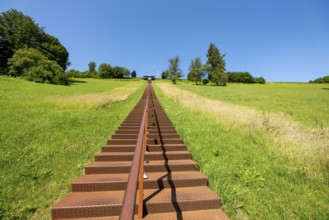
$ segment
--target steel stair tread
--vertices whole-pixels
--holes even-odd
[[[144,182],[156,181],[161,179],[162,180],[168,180],[168,178],[173,181],[178,180],[188,180],[203,179],[207,179],[204,175],[197,171],[188,171],[186,172],[173,172],[168,174],[167,172],[152,172],[148,173],[148,178],[143,180],[145,181]],[[121,174],[91,174],[83,176],[74,181],[73,184],[94,183],[116,182],[122,182],[127,181],[129,173],[123,173]]]
[[[163,152],[155,151],[153,152],[149,152],[145,153],[145,157],[147,155],[164,155],[162,154],[168,155],[185,154],[191,154],[190,152],[186,151],[169,151]],[[98,152],[100,153],[96,153],[95,156],[108,156],[113,155],[117,156],[124,155],[134,155],[134,152]]]
[[[172,160],[168,161],[164,160],[157,160],[149,161],[149,163],[145,163],[145,167],[156,165],[197,165],[199,164],[190,159],[186,159],[184,160]],[[92,162],[85,166],[86,168],[97,167],[110,167],[125,166],[129,166],[131,165],[131,161],[99,161],[95,162]]]
[[[148,220],[160,220],[158,219],[173,220],[181,219],[188,220],[229,220],[229,219],[224,212],[219,209],[211,209],[207,210],[186,211],[179,213],[175,212],[159,213],[155,213],[146,215],[143,219]]]
[[[73,192],[52,207],[53,209],[70,208],[81,208],[85,207],[106,206],[114,206],[118,205],[121,206],[122,204],[123,199],[125,191],[121,190],[122,191],[112,191],[90,192]]]
[[[220,201],[219,197],[209,188],[205,186],[204,186],[199,187],[179,188],[175,188],[175,193],[171,192],[174,190],[172,188],[168,188],[160,190],[154,189],[145,189],[144,192],[144,199],[147,204],[156,203],[169,203],[183,201],[193,201],[198,200],[196,201],[205,200],[216,200]],[[173,198],[173,194],[175,194],[174,197],[176,198]]]
[[[153,189],[144,189],[144,195],[145,213],[155,213],[174,212],[178,213],[188,211],[201,210],[214,209],[218,209],[220,206],[220,198],[212,191],[206,186],[201,186],[197,187],[189,187],[175,188]]]

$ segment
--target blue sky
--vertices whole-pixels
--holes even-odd
[[[188,73],[188,67],[191,60],[198,56],[205,62],[208,46],[212,42],[225,54],[226,66],[227,71],[247,71],[256,76],[263,76],[269,81],[307,81],[329,74],[329,0],[233,0],[227,1],[217,0],[147,0],[130,1],[118,0],[0,0],[0,12],[13,8],[30,16],[41,26],[46,28],[46,32],[57,37],[68,50],[70,54],[71,68],[82,71],[87,70],[89,61],[95,61],[97,65],[107,62],[113,66],[123,66],[131,70],[136,70],[138,75],[160,73],[168,68],[168,59],[177,55],[181,58],[181,68],[185,77]]]

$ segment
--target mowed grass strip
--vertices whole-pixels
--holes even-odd
[[[50,219],[50,208],[53,203],[59,200],[69,193],[71,189],[70,185],[72,181],[83,174],[84,165],[93,159],[93,155],[99,150],[128,114],[140,98],[145,86],[145,82],[128,80],[105,80],[85,79],[68,87],[33,83],[23,80],[1,76],[0,81],[0,166],[0,219]],[[109,99],[96,105],[87,103],[94,103],[94,100],[85,99],[82,103],[60,105],[52,97],[67,97],[67,99],[90,96],[95,97],[107,94],[113,97],[125,97],[113,102]]]
[[[193,154],[193,159],[199,163],[202,171],[208,178],[210,186],[221,197],[223,210],[233,219],[329,219],[329,194],[328,179],[320,179],[312,177],[300,167],[296,167],[279,152],[267,145],[272,143],[265,137],[261,137],[256,133],[238,126],[229,126],[213,114],[191,108],[181,103],[179,99],[173,99],[166,96],[164,92],[156,86],[155,90],[159,100],[178,132]]]
[[[267,112],[273,112],[283,114],[287,117],[290,117],[308,127],[329,127],[329,84],[316,84],[294,83],[268,83],[264,85],[254,84],[235,84],[229,83],[227,87],[208,86],[204,86],[185,83],[180,83],[176,86],[180,88],[194,93],[213,100],[218,100],[254,108]]]

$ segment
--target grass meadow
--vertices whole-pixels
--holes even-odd
[[[86,163],[93,160],[93,156],[101,147],[120,124],[138,101],[144,89],[144,82],[131,80],[103,80],[85,79],[70,86],[62,86],[32,83],[24,80],[0,76],[0,180],[0,219],[50,219],[50,208],[52,204],[67,195],[70,191],[70,185],[72,181],[83,174],[83,168]]]
[[[200,164],[201,170],[208,178],[210,187],[221,196],[223,210],[233,219],[329,219],[329,180],[328,127],[328,85],[277,84],[255,85],[230,85],[226,87],[202,86],[180,83],[176,86],[157,80],[154,87],[159,100],[181,136],[193,154],[193,158]],[[67,195],[71,190],[70,185],[73,180],[82,175],[84,165],[93,160],[93,156],[115,130],[138,101],[145,87],[145,82],[137,80],[107,80],[85,79],[76,82],[70,86],[59,86],[33,83],[23,80],[0,76],[0,219],[50,219],[50,205]]]
[[[227,87],[197,86],[180,83],[176,86],[166,83],[156,83],[155,90],[160,102],[171,119],[176,129],[193,154],[193,159],[199,163],[202,171],[208,178],[210,187],[221,196],[223,210],[233,219],[329,219],[329,193],[328,162],[328,133],[323,134],[316,143],[322,144],[319,149],[303,148],[296,142],[292,142],[282,133],[294,130],[298,133],[318,136],[319,134],[314,132],[311,124],[297,121],[286,114],[269,112],[269,116],[264,115],[259,99],[264,101],[264,105],[271,102],[271,98],[267,97],[267,93],[275,94],[275,90],[293,90],[280,97],[282,103],[289,105],[289,94],[294,94],[297,98],[297,92],[293,89],[301,85],[272,84],[266,85],[255,85],[254,92],[252,85],[232,85]],[[236,104],[238,99],[243,100],[243,96],[248,96],[250,100],[254,100],[249,90],[256,94],[259,104],[249,103],[248,107]],[[321,86],[309,88],[313,94],[322,94],[322,102],[328,101],[326,86]],[[235,100],[220,101],[223,94],[230,94]],[[285,107],[276,107],[273,111],[285,111]],[[273,98],[272,106],[279,105]],[[310,99],[312,95],[304,95],[306,99]],[[329,116],[322,116],[325,121]],[[319,128],[321,132],[327,128]],[[302,100],[303,96],[295,99]],[[272,111],[268,107],[265,111]],[[276,126],[272,131],[272,124]],[[270,91],[273,86],[274,93]],[[323,150],[321,155],[318,150]],[[302,103],[308,103],[305,99]],[[291,110],[295,108],[288,106]],[[318,105],[313,108],[320,108]],[[304,85],[305,89],[309,85]]]
[[[290,117],[306,126],[313,127],[329,127],[329,84],[316,84],[294,83],[278,83],[256,84],[235,84],[229,83],[227,87],[205,86],[183,83],[179,83],[177,87],[197,94],[213,100],[218,100],[254,108],[267,112],[271,112],[284,113],[286,117]]]

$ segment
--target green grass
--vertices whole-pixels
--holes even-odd
[[[199,163],[202,171],[208,178],[210,186],[221,197],[223,210],[233,219],[329,219],[329,192],[328,179],[318,179],[310,176],[300,167],[296,166],[285,158],[279,151],[273,150],[272,142],[266,137],[249,129],[223,124],[213,114],[205,114],[187,107],[165,96],[162,90],[155,86],[156,93],[160,102],[175,126],[175,127],[193,155],[193,159]],[[186,88],[200,91],[203,90],[208,95],[215,89],[221,91],[227,88],[208,87],[199,89],[187,84]],[[184,88],[182,84],[178,86]]]
[[[264,85],[254,84],[229,84],[225,87],[209,86],[205,86],[183,83],[178,83],[178,87],[208,98],[246,106],[270,112],[282,112],[287,115],[289,115],[294,119],[309,127],[329,127],[329,84],[319,84],[275,83],[268,83]]]
[[[0,121],[0,219],[50,219],[50,206],[56,201],[62,198],[70,192],[70,185],[72,181],[83,174],[83,168],[86,163],[93,160],[93,155],[105,144],[107,139],[115,130],[138,101],[144,89],[144,82],[131,80],[101,80],[85,79],[81,82],[68,87],[33,83],[23,80],[0,76]],[[88,100],[78,101],[86,95],[96,98],[98,93],[102,97],[101,102],[94,103],[91,99],[92,104],[88,106]],[[111,99],[115,97],[121,97],[121,93],[133,93],[126,99]],[[73,106],[66,103],[66,97],[70,100],[78,100]],[[129,88],[138,88],[134,92]],[[105,95],[109,95],[107,99],[103,99]],[[64,100],[65,105],[60,104]]]

